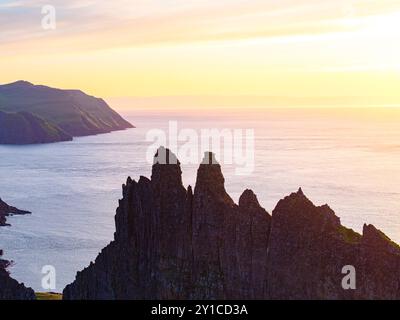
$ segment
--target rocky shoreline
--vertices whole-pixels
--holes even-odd
[[[3,254],[3,250],[0,249],[0,300],[31,300],[35,299],[35,293],[31,288],[27,288],[22,284],[11,278],[7,269],[12,263],[12,262],[2,259]],[[21,215],[30,214],[31,212],[18,209],[9,205],[0,199],[0,226],[10,226],[6,221],[6,217],[16,214]]]
[[[18,209],[9,205],[6,203],[0,198],[0,226],[9,226],[11,225],[7,223],[7,217],[13,215],[24,215],[31,214],[31,212],[23,210]]]

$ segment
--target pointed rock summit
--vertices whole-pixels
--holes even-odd
[[[169,149],[161,148],[156,152],[151,179],[141,177],[138,182],[128,178],[115,218],[116,226],[115,238],[86,269],[77,273],[76,280],[64,289],[64,299],[396,299],[400,299],[400,248],[373,226],[365,226],[363,236],[341,225],[340,220],[329,206],[316,206],[306,197],[301,189],[279,201],[271,216],[260,206],[256,196],[251,190],[245,190],[236,205],[226,192],[221,168],[212,153],[207,153],[198,170],[195,189],[185,189],[182,184],[180,163]],[[342,267],[353,265],[357,271],[357,289],[345,291],[342,286]]]
[[[175,154],[171,151],[163,147],[160,147],[155,154],[153,163],[151,181],[152,179],[153,184],[163,184],[167,187],[177,187],[182,186],[182,173],[180,163]]]
[[[216,197],[221,201],[229,204],[234,206],[234,203],[230,196],[227,193],[225,189],[225,181],[220,164],[217,161],[214,154],[210,152],[206,152],[197,172],[197,176],[195,188],[195,194],[207,197],[211,196]],[[203,198],[199,199],[199,200],[203,201]]]
[[[214,154],[210,152],[206,152],[198,170],[196,186],[209,185],[211,184],[217,188],[220,187],[224,189],[224,185],[225,181],[222,172],[220,164],[217,161]]]
[[[260,206],[257,197],[252,190],[246,189],[242,194],[239,199],[239,207],[242,208],[246,209],[247,208],[259,208]]]

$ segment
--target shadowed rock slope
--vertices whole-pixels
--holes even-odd
[[[339,219],[327,205],[318,207],[305,197],[301,189],[280,201],[273,212],[272,217],[260,206],[253,192],[247,189],[241,196],[237,206],[225,190],[221,168],[211,154],[206,154],[205,161],[199,166],[194,192],[190,186],[186,190],[182,184],[180,164],[174,155],[164,148],[160,148],[155,157],[151,179],[141,177],[138,182],[128,179],[115,217],[116,229],[114,239],[85,270],[77,273],[76,280],[64,289],[64,299],[396,299],[400,298],[400,249],[381,232],[372,226],[365,225],[362,236],[342,226]],[[342,267],[352,265],[356,270],[356,290],[344,290],[342,286]]]

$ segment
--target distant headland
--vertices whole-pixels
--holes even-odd
[[[71,141],[73,137],[100,134],[135,127],[124,119],[116,112],[102,99],[90,96],[79,90],[62,90],[40,85],[35,85],[26,81],[18,81],[4,85],[0,85],[0,144],[12,144],[16,145],[46,143],[65,141]]]

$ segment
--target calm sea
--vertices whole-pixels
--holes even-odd
[[[146,133],[151,129],[161,129],[168,133],[169,120],[177,121],[178,129],[199,129],[226,128],[232,130],[236,128],[255,129],[255,168],[253,173],[247,176],[235,175],[236,165],[223,165],[227,189],[236,202],[243,189],[250,188],[255,191],[262,205],[271,213],[278,200],[301,187],[309,198],[318,205],[327,203],[334,209],[344,225],[361,232],[363,223],[373,224],[380,228],[395,241],[400,242],[400,139],[399,112],[393,111],[323,111],[308,109],[306,110],[226,112],[148,112],[136,111],[124,115],[138,128],[104,135],[78,138],[71,142],[29,146],[0,146],[0,196],[10,204],[34,212],[29,216],[16,216],[9,219],[13,227],[0,228],[0,248],[4,249],[6,258],[14,260],[16,264],[11,269],[12,276],[39,291],[44,291],[41,285],[41,268],[46,265],[53,265],[57,272],[57,292],[61,290],[74,279],[76,272],[89,264],[113,237],[115,209],[121,196],[121,186],[129,175],[136,179],[141,175],[149,176],[151,168],[146,159],[146,153],[151,143],[146,141]],[[184,184],[194,184],[197,165],[183,165]]]

